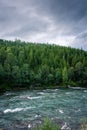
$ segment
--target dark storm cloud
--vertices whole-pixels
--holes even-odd
[[[75,47],[82,47],[87,46],[86,38],[83,37],[83,35],[87,30],[87,25],[86,27],[87,21],[87,0],[41,0],[0,0],[0,37],[2,38],[13,39],[18,38],[29,41],[43,42],[47,42],[59,44],[64,45],[71,45]],[[82,38],[78,37],[82,34]]]

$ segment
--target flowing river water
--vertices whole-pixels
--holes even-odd
[[[16,92],[7,92],[2,95],[0,95],[0,129],[5,130],[29,130],[31,126],[32,127],[38,124],[40,124],[43,119],[48,117],[49,118],[54,121],[58,123],[63,130],[63,126],[66,125],[66,129],[65,127],[64,130],[80,130],[81,123],[82,124],[87,123],[87,90],[78,90],[68,89],[64,90],[58,89],[54,89],[52,90],[35,90],[31,91],[27,90]]]

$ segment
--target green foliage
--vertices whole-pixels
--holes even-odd
[[[82,130],[87,130],[87,124],[82,124],[81,126]]]
[[[55,45],[28,43],[22,42],[20,40],[12,41],[0,40],[0,86],[3,86],[3,84],[10,87],[11,86],[12,88],[19,87],[25,87],[25,86],[29,88],[39,87],[43,88],[45,86],[62,86],[60,85],[66,86],[70,85],[77,86],[77,85],[85,87],[83,86],[86,86],[87,88],[87,52],[82,50],[72,48],[68,47],[64,47]]]
[[[52,123],[49,119],[45,119],[44,124],[38,128],[40,129],[38,130],[60,130],[60,129],[58,125]]]
[[[63,83],[66,83],[67,85],[68,77],[68,72],[66,67],[65,66],[62,73]]]

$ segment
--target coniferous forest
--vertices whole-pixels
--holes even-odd
[[[63,87],[67,87],[68,85],[75,86],[87,87],[87,51],[85,51],[81,49],[77,49],[69,47],[57,46],[59,45],[41,44],[33,43],[23,42],[19,40],[12,41],[2,40],[1,38],[0,43],[0,87],[1,91],[3,89],[9,90],[7,89],[26,88],[32,89],[39,88],[48,88]]]

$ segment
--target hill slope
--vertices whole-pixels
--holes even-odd
[[[30,88],[30,86],[34,88],[35,87],[39,87],[41,86],[42,88],[48,86],[65,86],[69,85],[76,86],[87,86],[87,52],[82,50],[72,48],[68,47],[64,47],[55,45],[43,44],[35,44],[22,42],[19,40],[14,41],[10,41],[2,40],[1,38],[0,43],[0,88],[3,89],[19,87],[25,87]]]

